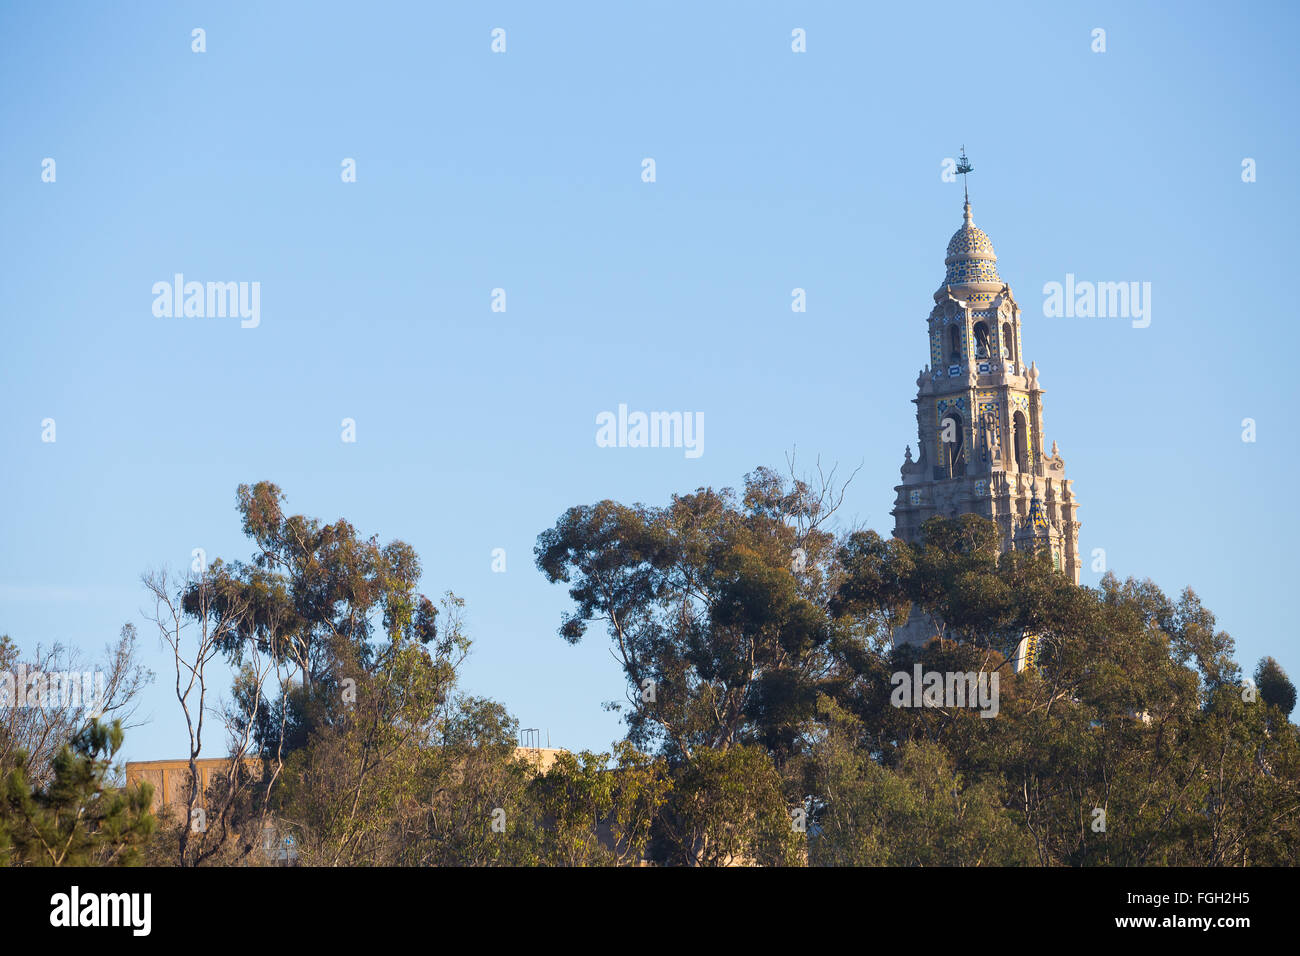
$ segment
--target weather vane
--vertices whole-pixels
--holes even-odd
[[[973,166],[971,166],[965,153],[965,149],[963,144],[956,169],[956,172],[963,176],[963,184],[965,195],[965,200],[968,205],[969,198],[966,174],[973,171]]]

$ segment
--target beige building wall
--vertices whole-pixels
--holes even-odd
[[[174,807],[185,803],[187,788],[191,779],[189,761],[185,759],[128,762],[126,766],[126,781],[129,786],[146,781],[154,786],[152,809],[156,814],[164,807]],[[542,772],[548,771],[560,753],[565,752],[560,748],[515,747],[515,756]],[[201,758],[195,761],[199,775],[201,793],[205,793],[212,782],[226,772],[229,765],[229,757]],[[250,770],[260,774],[261,763],[254,758],[245,758]]]

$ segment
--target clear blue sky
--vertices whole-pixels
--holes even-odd
[[[4,335],[0,358],[0,628],[26,648],[59,640],[96,650],[133,620],[160,677],[144,706],[154,722],[127,738],[131,759],[182,756],[185,739],[155,636],[145,628],[140,572],[163,564],[183,571],[195,546],[228,559],[250,554],[233,504],[237,484],[268,478],[286,490],[289,509],[411,543],[423,558],[426,593],[459,592],[476,642],[464,680],[567,748],[605,747],[621,730],[599,704],[623,693],[601,629],[573,648],[554,633],[569,599],[532,566],[532,544],[566,507],[607,498],[663,504],[672,492],[732,484],[798,446],[801,458],[860,468],[842,513],[886,534],[904,446],[915,441],[915,375],[927,359],[926,325],[948,238],[961,223],[961,185],[941,182],[941,163],[967,145],[974,210],[1025,313],[1025,356],[1042,370],[1047,440],[1057,440],[1081,503],[1081,552],[1103,547],[1118,575],[1150,576],[1171,594],[1192,585],[1235,639],[1245,667],[1270,653],[1300,679],[1294,627],[1296,505],[1286,493],[1299,466],[1291,382],[1300,326],[1287,303],[1299,258],[1294,4],[952,4],[277,4],[7,4],[0,13],[0,290]],[[261,282],[261,321],[154,318],[152,284],[180,271],[190,279]],[[595,415],[618,407],[703,412],[705,451],[596,448]],[[1042,286],[1069,273],[1086,280],[1152,282],[1152,320],[1042,318]],[[807,315],[790,312],[792,288],[807,289]],[[807,54],[790,52],[792,28],[807,30]],[[492,28],[507,30],[507,53],[490,52]],[[357,443],[340,442],[342,418],[357,420]],[[356,158],[358,182],[340,182],[343,158]],[[507,313],[489,310],[494,287],[507,289]],[[192,28],[206,29],[207,53],[191,53]],[[641,182],[642,158],[657,160],[657,183]],[[494,547],[507,549],[507,573],[491,573]],[[1258,182],[1241,182],[1244,157],[1257,160]],[[1257,420],[1258,441],[1240,440],[1244,417]],[[43,158],[56,159],[57,182],[41,182]],[[40,441],[44,418],[57,420],[57,442]],[[1106,53],[1091,52],[1093,28],[1106,29]]]

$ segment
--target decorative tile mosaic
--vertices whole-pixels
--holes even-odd
[[[945,283],[951,285],[984,282],[1002,282],[996,268],[996,257],[990,238],[980,229],[972,225],[964,225],[952,237],[947,247]],[[992,299],[986,298],[981,301],[988,302]]]
[[[992,242],[983,230],[972,224],[964,224],[951,238],[946,250],[946,257],[981,255],[988,256],[995,256]]]
[[[955,408],[964,415],[968,407],[966,398],[963,394],[962,396],[950,397],[937,400],[936,408],[941,419],[942,413],[949,408]]]
[[[1042,507],[1040,499],[1034,497],[1031,501],[1028,523],[1035,534],[1046,534],[1048,531],[1048,524],[1047,519]]]

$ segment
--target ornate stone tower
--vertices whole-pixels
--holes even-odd
[[[930,362],[917,379],[918,454],[915,461],[907,448],[893,511],[896,537],[918,542],[922,523],[931,516],[973,513],[992,519],[1000,528],[1003,550],[1042,547],[1065,575],[1078,584],[1079,572],[1077,504],[1055,442],[1045,451],[1042,395],[1037,366],[1024,364],[1021,334],[1021,310],[997,270],[995,253],[989,237],[974,224],[969,200],[964,204],[964,223],[947,245],[946,275],[928,319]],[[915,621],[899,639],[916,640],[933,635],[932,622]]]

